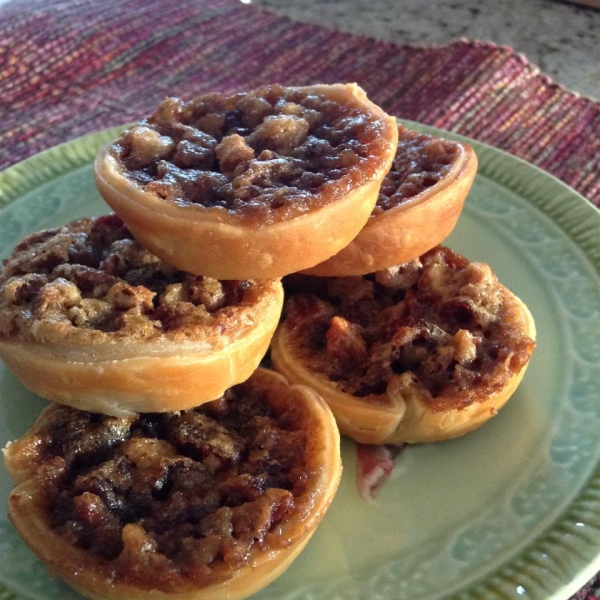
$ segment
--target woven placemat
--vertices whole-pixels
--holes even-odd
[[[461,133],[507,151],[547,170],[600,207],[600,103],[568,92],[548,79],[523,57],[507,47],[463,41],[436,48],[395,45],[295,22],[234,0],[41,0],[16,1],[0,7],[0,169],[53,145],[99,129],[137,119],[152,110],[166,94],[190,98],[207,90],[234,91],[274,82],[299,85],[320,82],[355,81],[366,89],[371,98],[392,114]]]
[[[550,172],[600,207],[600,103],[562,89],[512,49],[483,43],[462,41],[438,48],[391,44],[333,31],[313,25],[297,23],[234,0],[14,0],[0,6],[0,170],[42,150],[90,132],[135,120],[149,113],[167,94],[189,98],[212,89],[228,92],[252,88],[265,83],[302,84],[355,81],[367,90],[369,96],[391,114],[460,133],[503,149]],[[600,578],[596,579],[575,596],[575,600],[599,600]]]

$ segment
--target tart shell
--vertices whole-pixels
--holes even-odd
[[[356,397],[337,389],[336,385],[322,374],[309,370],[294,356],[290,331],[285,322],[275,332],[271,347],[271,359],[276,370],[284,375],[291,381],[309,386],[325,399],[335,416],[340,432],[361,443],[370,444],[399,443],[424,443],[440,441],[461,436],[479,427],[497,413],[513,394],[524,376],[527,365],[508,379],[501,390],[482,397],[475,386],[470,392],[474,400],[466,406],[453,407],[452,398],[436,398],[436,403],[445,405],[445,410],[433,410],[418,393],[409,393],[388,389],[386,394],[365,399]],[[530,338],[535,341],[536,333],[534,320],[527,306],[508,289],[503,287],[507,318]]]
[[[309,269],[303,270],[306,274],[318,276],[346,276],[361,275],[384,269],[414,259],[442,242],[453,230],[463,209],[464,202],[471,188],[477,171],[478,161],[474,150],[467,144],[457,143],[460,151],[450,173],[434,185],[396,207],[376,215],[372,215],[357,236],[342,250],[327,260]]]
[[[116,160],[109,152],[110,145],[100,151],[95,162],[94,173],[98,189],[105,200],[124,221],[139,242],[166,262],[184,271],[223,279],[274,278],[314,266],[341,250],[355,237],[367,221],[375,205],[380,185],[392,162],[398,135],[396,122],[368,99],[364,91],[355,84],[312,85],[304,90],[324,94],[327,98],[355,106],[376,117],[381,124],[376,159],[379,165],[373,176],[358,187],[352,188],[335,200],[287,220],[265,224],[244,222],[224,210],[193,205],[183,206],[163,200],[129,181],[121,172]]]
[[[138,412],[166,412],[189,408],[217,398],[228,388],[247,379],[258,366],[267,350],[280,317],[283,300],[283,289],[279,280],[265,282],[266,290],[254,309],[258,315],[251,325],[240,324],[238,335],[225,344],[210,342],[169,342],[158,344],[99,343],[86,345],[26,342],[11,340],[0,340],[0,357],[25,386],[46,399],[81,409],[116,416],[123,416]]]
[[[91,600],[236,600],[249,597],[268,585],[284,573],[305,547],[314,531],[307,533],[290,548],[257,559],[247,571],[241,572],[224,583],[214,584],[203,589],[168,593],[157,590],[138,590],[126,585],[112,582],[95,573],[95,561],[85,551],[65,544],[61,537],[52,531],[43,517],[36,489],[31,482],[25,482],[14,489],[10,496],[10,519],[24,541],[47,567],[52,574],[57,576],[82,596]]]
[[[40,464],[35,464],[36,430],[51,418],[56,405],[49,406],[29,432],[4,450],[5,466],[17,483],[9,498],[9,517],[24,541],[43,562],[51,573],[59,577],[84,597],[94,600],[120,600],[124,599],[147,600],[161,599],[186,600],[235,600],[245,598],[261,590],[278,577],[287,569],[306,545],[322,519],[336,492],[342,472],[339,443],[339,434],[330,410],[324,402],[314,391],[303,386],[289,385],[283,376],[265,369],[258,369],[252,379],[267,392],[269,402],[279,406],[290,406],[291,402],[302,412],[306,423],[310,423],[311,431],[307,442],[311,463],[319,466],[317,475],[302,500],[298,519],[292,518],[281,524],[272,534],[284,536],[287,544],[274,546],[267,550],[255,549],[247,563],[226,580],[212,582],[199,588],[191,582],[172,591],[153,589],[143,589],[130,583],[111,579],[100,559],[69,543],[51,528],[45,508],[43,496],[36,482],[36,469]],[[129,524],[124,526],[124,537],[135,543],[137,524]]]

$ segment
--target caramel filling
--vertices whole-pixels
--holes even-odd
[[[102,341],[108,339],[131,342],[152,340],[166,336],[170,341],[203,340],[214,341],[215,336],[226,336],[244,323],[244,309],[252,306],[262,292],[263,284],[253,281],[220,281],[214,278],[191,275],[168,266],[137,243],[117,216],[108,215],[33,234],[19,244],[0,272],[0,337],[30,341],[57,343],[70,339],[74,343]]]
[[[224,578],[251,561],[254,551],[267,553],[290,544],[284,524],[292,518],[300,521],[306,517],[306,504],[316,467],[309,463],[304,418],[296,409],[273,409],[263,392],[245,383],[228,391],[220,399],[193,410],[159,414],[145,414],[129,418],[114,418],[60,406],[32,440],[30,453],[40,467],[34,477],[48,523],[63,539],[98,558],[97,569],[116,581],[168,591],[190,582],[198,587]]]
[[[373,216],[400,205],[410,199],[430,189],[451,174],[454,165],[460,153],[460,146],[455,142],[416,132],[399,125],[399,142],[392,166],[382,183],[376,206],[373,212]]]
[[[337,102],[318,92],[272,85],[251,92],[226,96],[219,93],[207,94],[189,102],[173,98],[165,99],[152,116],[126,131],[111,148],[110,152],[120,165],[123,175],[144,190],[172,203],[224,209],[231,215],[268,222],[290,218],[335,199],[372,178],[379,167],[373,159],[379,149],[382,120],[355,105]]]
[[[508,301],[503,288],[488,265],[471,262],[446,248],[437,247],[416,260],[362,277],[289,279],[285,285],[295,285],[313,293],[292,293],[285,308],[292,352],[309,370],[322,374],[344,392],[374,402],[383,401],[388,386],[393,382],[395,389],[404,388],[414,390],[436,411],[459,408],[487,398],[489,394],[502,388],[508,379],[528,362],[535,343],[525,335],[515,304]]]

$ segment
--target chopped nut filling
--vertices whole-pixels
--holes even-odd
[[[295,407],[284,409],[274,408],[266,393],[247,383],[228,390],[223,397],[194,410],[120,418],[110,417],[56,405],[56,410],[37,431],[28,453],[38,467],[34,478],[43,498],[44,517],[55,531],[73,545],[98,557],[97,569],[116,582],[131,583],[141,588],[174,591],[185,582],[200,586],[223,579],[252,560],[253,551],[267,552],[285,547],[289,542],[284,525],[291,517],[303,521],[311,504],[311,482],[319,467],[310,464],[307,442],[307,416]]]
[[[383,180],[373,216],[395,207],[434,186],[450,173],[460,151],[460,146],[455,142],[410,130],[399,124],[399,141],[395,157],[391,169]]]
[[[346,193],[350,189],[372,178],[378,167],[372,159],[373,149],[379,147],[382,121],[357,106],[345,105],[315,91],[271,85],[251,92],[228,96],[218,93],[211,93],[187,102],[174,98],[164,100],[154,114],[123,133],[110,150],[126,177],[145,190],[171,202],[183,205],[194,204],[209,208],[221,208],[241,217],[260,218],[262,222],[290,218]]]
[[[54,342],[68,339],[75,343],[91,343],[108,339],[135,341],[154,339],[164,336],[173,341],[202,340],[204,336],[218,334],[225,337],[248,319],[257,318],[243,310],[257,300],[263,284],[253,281],[222,281],[208,277],[194,276],[172,268],[144,249],[134,240],[119,218],[113,215],[79,221],[63,227],[30,235],[19,244],[0,271],[0,337],[29,341]]]
[[[288,284],[297,290],[290,295],[285,308],[294,355],[312,371],[323,374],[343,392],[375,401],[393,384],[395,389],[406,388],[417,390],[434,410],[444,411],[444,398],[452,398],[453,408],[468,405],[503,387],[508,378],[528,362],[534,343],[515,322],[514,306],[507,306],[503,289],[488,264],[472,262],[446,248],[437,247],[416,260],[362,277],[290,279]],[[301,288],[309,289],[311,293],[300,293]]]

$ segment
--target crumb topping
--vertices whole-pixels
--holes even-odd
[[[341,103],[318,91],[272,85],[249,92],[228,96],[218,93],[206,94],[188,102],[175,98],[166,98],[152,115],[122,134],[109,150],[120,166],[124,176],[146,191],[168,201],[184,206],[194,205],[223,209],[232,215],[269,222],[296,216],[344,194],[350,189],[372,178],[380,167],[375,157],[381,155],[383,119],[354,104]]]
[[[285,307],[286,321],[294,355],[311,370],[322,374],[344,392],[376,402],[383,400],[387,390],[416,390],[432,409],[442,411],[450,400],[454,408],[484,400],[489,394],[502,388],[508,378],[527,363],[535,343],[523,333],[514,304],[506,300],[505,291],[488,265],[472,262],[444,247],[437,247],[416,260],[365,276],[336,278],[306,278],[304,284],[297,278],[293,280],[298,289],[309,288],[311,293],[291,293]]]

